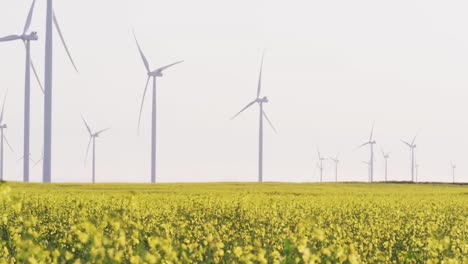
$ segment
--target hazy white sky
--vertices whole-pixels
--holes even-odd
[[[271,101],[264,106],[278,130],[278,135],[265,128],[264,180],[269,181],[318,181],[316,146],[326,155],[341,153],[340,176],[342,180],[367,181],[367,168],[361,161],[370,159],[368,148],[354,151],[355,147],[367,140],[372,122],[376,122],[375,134],[378,145],[391,152],[390,178],[396,180],[410,179],[409,150],[399,139],[410,139],[421,129],[416,157],[420,166],[419,179],[425,181],[451,181],[450,161],[456,161],[458,181],[467,181],[468,122],[466,118],[468,78],[467,1],[404,0],[384,1],[367,0],[315,1],[305,0],[275,1],[240,0],[236,1],[205,0],[137,1],[83,0],[79,1],[55,1],[55,11],[80,73],[75,73],[57,39],[55,38],[53,112],[53,181],[91,181],[90,160],[84,167],[84,159],[88,136],[80,116],[82,112],[94,129],[113,128],[97,140],[97,181],[149,182],[150,178],[150,100],[144,108],[142,132],[137,137],[137,123],[140,100],[147,76],[130,32],[133,27],[153,68],[181,59],[186,61],[167,71],[158,82],[158,141],[157,180],[163,182],[198,181],[257,181],[258,109],[251,109],[232,122],[229,118],[255,97],[257,77],[262,48],[267,48],[264,67],[263,92]],[[0,43],[0,94],[8,93],[5,120],[9,127],[6,133],[16,153],[5,152],[6,179],[21,180],[22,142],[25,50],[20,42]],[[0,36],[21,33],[31,0],[2,0],[0,4]],[[43,96],[34,80],[32,84],[32,159],[41,158],[43,124]],[[31,29],[38,32],[40,40],[32,45],[32,54],[42,77],[44,53],[45,0],[38,0]],[[376,165],[376,180],[383,180],[383,159],[379,152]],[[329,161],[325,165],[325,180],[333,180],[333,165]],[[32,181],[41,181],[42,168],[38,165],[32,169]]]

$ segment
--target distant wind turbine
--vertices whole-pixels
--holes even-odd
[[[415,182],[415,150],[416,148],[415,141],[417,137],[417,134],[410,143],[406,142],[407,141],[401,140],[401,141],[410,148],[411,158],[411,181],[414,182]]]
[[[390,157],[390,152],[384,152],[383,148],[382,150],[382,154],[385,161],[385,182],[389,181],[388,180],[388,161]]]
[[[454,184],[455,182],[455,173],[456,167],[457,167],[455,163],[452,162],[451,164],[452,172],[452,180]]]
[[[275,129],[267,115],[263,109],[263,104],[268,102],[268,98],[265,96],[260,98],[261,90],[262,77],[263,61],[264,57],[262,54],[262,61],[261,61],[259,77],[257,90],[257,94],[255,99],[249,103],[234,116],[230,119],[233,119],[256,103],[258,103],[259,107],[259,154],[258,177],[258,181],[263,183],[263,118],[265,118],[272,129],[276,132],[276,129]]]
[[[340,161],[339,158],[339,154],[338,154],[334,157],[330,157],[330,161],[331,159],[334,163],[335,167],[335,182],[338,182],[338,165]]]
[[[45,57],[45,61],[44,98],[44,147],[43,170],[43,182],[51,182],[51,178],[52,134],[52,88],[53,66],[52,68],[53,60],[53,27],[54,25],[67,54],[75,70],[78,72],[77,68],[72,58],[65,41],[57,19],[53,7],[53,0],[47,0],[46,19]]]
[[[0,180],[4,180],[4,142],[6,143],[12,152],[13,152],[13,150],[7,139],[4,134],[4,130],[7,128],[7,124],[3,123],[4,111],[6,96],[6,94],[3,101],[2,109],[0,115],[0,163]]]
[[[320,182],[323,182],[323,170],[324,172],[323,161],[324,161],[327,159],[320,155],[322,154],[320,152],[317,148],[318,158],[318,164],[317,164],[319,168],[320,172]]]
[[[376,142],[373,138],[374,124],[372,127],[370,136],[368,141],[359,146],[357,149],[361,148],[367,145],[370,145],[370,151],[369,170],[369,182],[373,182],[374,178],[373,171],[374,173],[374,146],[376,143]]]
[[[145,96],[147,91],[148,84],[151,78],[153,79],[152,96],[152,120],[151,143],[151,182],[154,183],[156,182],[156,120],[156,112],[157,108],[156,91],[156,77],[163,77],[163,71],[175,65],[183,62],[184,61],[179,61],[156,69],[156,70],[151,71],[149,64],[137,40],[135,33],[133,33],[138,49],[148,75],[145,87],[142,98],[139,115],[138,124],[138,131],[140,126],[141,116],[144,103]]]
[[[32,32],[28,33],[31,23],[33,15],[35,3],[35,0],[34,0],[30,8],[23,31],[21,35],[11,35],[1,38],[0,37],[0,42],[13,41],[18,40],[22,40],[25,46],[26,50],[25,82],[25,86],[24,113],[24,135],[23,156],[26,157],[30,152],[30,69],[32,69],[41,89],[43,90],[41,82],[39,79],[33,63],[31,59],[30,50],[30,42],[38,40],[37,32]],[[23,178],[24,182],[29,182],[30,159],[23,159]]]
[[[100,134],[104,132],[105,131],[109,130],[109,128],[104,129],[97,132],[93,133],[91,129],[84,118],[82,118],[90,137],[87,148],[85,160],[86,160],[89,152],[89,149],[92,142],[92,183],[95,183],[96,177],[95,171],[96,167],[96,141],[95,143],[96,138],[100,136]]]

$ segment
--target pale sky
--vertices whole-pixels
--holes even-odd
[[[410,180],[410,150],[399,139],[410,140],[420,130],[416,159],[420,166],[419,177],[420,181],[451,181],[451,161],[457,162],[457,181],[467,181],[468,122],[466,118],[468,93],[468,30],[468,1],[403,0],[385,1],[366,0],[316,1],[305,0],[275,1],[240,0],[234,1],[206,0],[137,1],[83,0],[79,1],[55,1],[55,12],[80,73],[75,73],[56,35],[54,42],[53,131],[53,157],[52,178],[53,182],[85,182],[91,180],[91,163],[84,163],[88,135],[80,116],[86,116],[93,129],[113,127],[97,139],[97,182],[150,182],[150,100],[146,100],[142,120],[142,132],[137,137],[137,125],[139,106],[146,78],[146,73],[131,33],[133,27],[152,68],[183,59],[184,63],[168,70],[158,82],[158,111],[157,182],[256,181],[258,150],[258,107],[252,108],[231,122],[232,116],[255,97],[261,51],[266,48],[262,91],[270,100],[265,109],[278,130],[278,135],[265,126],[264,181],[318,182],[316,146],[327,156],[340,153],[340,180],[367,181],[367,167],[360,161],[369,160],[369,148],[353,150],[368,139],[373,120],[377,142],[375,180],[383,180],[383,162],[380,146],[391,152],[389,176],[393,180]],[[6,180],[22,180],[22,149],[25,51],[22,43],[0,43],[0,97],[8,90],[5,120],[8,125],[6,135],[16,152],[5,151]],[[31,1],[27,0],[0,0],[0,36],[21,33]],[[32,159],[41,158],[43,134],[43,97],[36,83],[32,79]],[[37,31],[40,39],[32,45],[32,56],[43,78],[45,26],[45,0],[37,0],[31,30]],[[325,165],[324,181],[334,180],[333,164],[329,160]],[[31,180],[42,180],[42,167],[38,165],[32,169]]]

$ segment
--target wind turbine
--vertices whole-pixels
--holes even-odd
[[[151,70],[148,62],[137,40],[135,33],[133,32],[136,43],[141,57],[148,75],[145,87],[142,98],[139,115],[138,124],[138,131],[140,126],[141,116],[144,103],[145,96],[147,91],[148,84],[151,78],[153,79],[152,96],[152,119],[151,142],[151,183],[156,183],[156,109],[157,104],[156,97],[156,77],[163,77],[163,71],[175,65],[183,62],[184,61],[179,61],[156,69],[152,71]]]
[[[52,102],[53,66],[52,68],[53,60],[53,25],[55,27],[66,52],[76,72],[78,72],[77,68],[72,58],[65,41],[53,8],[53,0],[47,0],[46,19],[45,57],[45,61],[44,98],[44,147],[43,170],[43,182],[51,182],[51,178],[52,134]]]
[[[417,134],[410,143],[406,142],[407,141],[401,140],[401,141],[410,148],[411,158],[411,181],[414,182],[415,180],[415,150],[416,148],[415,141],[417,137]]]
[[[382,154],[385,161],[385,182],[389,181],[388,180],[388,160],[390,157],[390,152],[384,152],[383,148],[382,150]]]
[[[331,159],[334,163],[335,167],[335,182],[338,182],[338,165],[340,161],[339,159],[339,155],[338,154],[334,157],[330,157],[330,161]]]
[[[84,118],[82,117],[84,123],[88,132],[90,137],[87,148],[86,152],[86,156],[85,160],[86,160],[89,152],[89,149],[92,142],[92,183],[95,183],[95,179],[96,179],[95,175],[96,161],[96,141],[95,143],[96,138],[100,136],[100,134],[110,129],[108,128],[93,133],[91,129]]]
[[[374,178],[373,176],[374,166],[374,146],[376,143],[376,142],[373,138],[374,125],[373,124],[370,135],[369,140],[361,145],[356,149],[358,149],[367,145],[370,145],[370,151],[369,170],[369,181],[372,182],[373,182]]]
[[[320,172],[320,182],[323,182],[323,170],[324,172],[323,162],[324,160],[325,162],[326,158],[322,157],[320,152],[317,148],[318,158],[318,164],[317,164],[319,168]]]
[[[455,173],[456,167],[457,167],[455,163],[452,162],[451,164],[452,172],[452,178],[454,184],[455,182]]]
[[[34,0],[30,8],[25,24],[23,31],[20,35],[11,35],[1,38],[0,37],[0,42],[14,41],[18,40],[22,40],[25,46],[26,50],[25,80],[25,88],[24,111],[24,137],[23,156],[26,157],[30,152],[30,69],[32,69],[41,89],[43,90],[42,85],[39,79],[33,63],[31,59],[30,50],[30,42],[38,40],[37,33],[33,31],[29,32],[34,10],[35,0]],[[30,159],[23,159],[23,178],[24,182],[29,182]]]
[[[268,99],[266,96],[260,97],[261,92],[262,76],[263,63],[264,55],[262,55],[262,59],[261,61],[259,77],[257,89],[257,93],[256,98],[239,111],[236,115],[231,118],[231,120],[235,118],[244,111],[252,106],[256,103],[259,105],[259,154],[258,177],[258,181],[263,183],[263,118],[265,118],[272,129],[276,132],[276,129],[275,129],[267,115],[263,109],[263,104],[268,103]]]
[[[0,116],[0,180],[4,180],[4,142],[6,143],[12,152],[14,151],[6,138],[4,134],[4,130],[7,128],[7,124],[3,123],[4,109],[5,105],[6,95],[5,95]]]

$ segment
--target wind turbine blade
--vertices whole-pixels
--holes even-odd
[[[184,62],[183,60],[181,61],[180,61],[164,66],[156,70],[157,71],[161,71],[161,72],[177,64]]]
[[[262,73],[264,57],[264,53],[263,52],[262,57],[260,68],[258,84],[257,91],[257,98],[259,98],[261,91],[262,77]]]
[[[32,167],[36,167],[42,160],[42,157],[41,159],[34,163]]]
[[[413,139],[411,145],[414,145],[416,139],[419,133],[417,134],[416,135]]]
[[[146,84],[144,89],[144,93],[143,94],[141,103],[140,108],[138,121],[138,125],[137,130],[139,134],[139,132],[141,120],[142,111],[144,103],[145,96],[147,91],[148,84],[150,80],[150,76],[148,76]]]
[[[83,116],[82,115],[82,119],[85,125],[88,132],[89,132],[90,136],[92,135],[92,132],[89,126]]]
[[[34,8],[35,2],[35,0],[33,0],[32,4],[30,8],[26,22],[24,27],[23,34],[24,35],[26,34],[31,24]]]
[[[85,158],[85,162],[86,164],[88,154],[89,152],[90,147],[92,140],[92,136],[90,136],[90,137],[87,148]]]
[[[268,117],[265,111],[263,111],[263,114],[268,123],[271,127],[276,134],[277,132],[277,131]]]
[[[103,129],[95,133],[97,135],[98,135],[110,129],[110,126],[109,128]]]
[[[403,140],[400,140],[409,147],[411,148],[413,146],[411,144]]]
[[[3,42],[16,40],[21,39],[21,36],[17,35],[10,35],[0,38],[0,42]]]
[[[362,144],[356,148],[354,149],[356,150],[361,148],[371,143],[369,142],[367,142]]]
[[[142,50],[136,37],[136,35],[134,31],[133,32],[134,38],[136,42],[139,52],[143,61],[145,67],[148,73],[150,72],[150,69],[149,64]]]
[[[69,59],[73,66],[76,72],[78,72],[76,65],[73,60],[69,50],[67,46],[61,30],[55,14],[55,11],[53,14],[53,21],[58,33],[62,43],[65,49]]]
[[[240,114],[251,106],[255,103],[256,103],[256,100],[253,101],[248,104],[235,115],[231,118],[231,120],[235,118]]]
[[[31,60],[31,67],[34,74],[36,80],[43,94],[45,93],[45,91],[43,86],[40,80],[39,76],[35,67],[32,58]]]
[[[373,123],[370,136],[369,141],[371,142],[373,138],[374,127],[375,123]]]
[[[6,143],[11,151],[12,152],[14,153],[14,151],[10,144],[9,143],[5,135],[3,137]]]
[[[0,115],[0,124],[2,124],[3,120],[4,111],[6,99],[7,95],[5,94],[2,106],[2,109]]]

